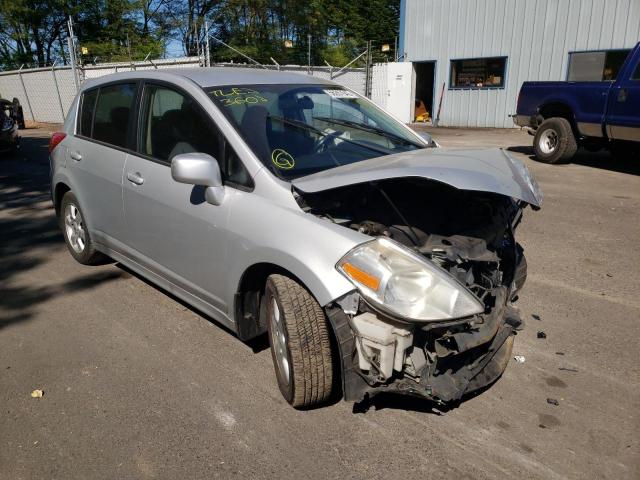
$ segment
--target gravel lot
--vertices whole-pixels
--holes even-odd
[[[519,302],[526,325],[516,339],[514,354],[526,356],[525,363],[511,362],[503,378],[488,390],[449,411],[437,412],[427,403],[405,398],[377,397],[372,404],[356,406],[340,401],[319,410],[293,411],[280,396],[265,338],[247,346],[228,331],[118,265],[85,267],[73,262],[62,241],[48,194],[47,128],[25,130],[21,155],[0,158],[0,479],[227,478],[425,478],[640,479],[640,371],[638,355],[640,332],[640,164],[600,154],[581,153],[571,165],[549,166],[531,161],[531,137],[522,131],[436,129],[432,134],[445,147],[506,146],[527,164],[546,193],[542,211],[527,210],[518,234],[528,257],[530,277]],[[30,398],[33,389],[43,389],[43,398]],[[545,331],[547,339],[537,339],[537,331]],[[559,406],[548,404],[547,398],[557,399]]]

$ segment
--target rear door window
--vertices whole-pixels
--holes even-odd
[[[136,83],[128,83],[126,84],[120,84],[110,85],[100,88],[96,106],[92,136],[93,139],[123,148],[129,148],[128,141],[134,102],[136,94]]]
[[[78,134],[90,138],[92,133],[91,130],[96,101],[98,94],[98,88],[84,93],[82,97],[80,119],[78,127]]]

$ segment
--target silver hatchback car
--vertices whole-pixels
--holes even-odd
[[[459,401],[464,395],[495,382],[506,367],[521,320],[513,304],[526,278],[526,261],[513,233],[527,205],[539,209],[542,195],[525,166],[499,149],[464,151],[439,149],[433,141],[417,134],[353,91],[317,77],[251,69],[203,69],[125,72],[86,82],[72,105],[63,132],[53,134],[50,145],[52,197],[70,253],[79,263],[94,264],[109,256],[228,327],[243,341],[268,332],[278,385],[286,400],[295,407],[308,407],[324,402],[335,392],[354,402],[384,391],[413,395],[443,403]]]

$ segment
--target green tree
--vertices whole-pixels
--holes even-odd
[[[271,63],[271,56],[281,63],[307,64],[310,45],[312,65],[321,65],[326,61],[336,66],[344,66],[365,49],[368,40],[373,40],[374,60],[383,60],[379,45],[393,42],[398,30],[399,0],[0,0],[0,63],[5,66],[23,63],[45,65],[65,56],[67,16],[71,15],[75,23],[75,32],[81,46],[89,50],[81,59],[86,62],[95,59],[101,62],[139,60],[151,53],[151,58],[163,55],[170,39],[179,39],[186,54],[195,56],[205,40],[204,25],[206,18],[210,26],[210,34],[262,63]],[[211,44],[212,60],[246,62],[245,57],[212,40]],[[291,48],[285,47],[285,41],[292,44]]]
[[[59,53],[60,43],[66,22],[65,18],[70,10],[65,0],[0,0],[0,62],[6,66],[16,66],[23,63],[43,66],[51,62]]]
[[[77,15],[76,32],[80,45],[88,50],[88,54],[83,56],[83,60],[88,61],[97,57],[98,61],[104,62],[141,60],[150,52],[153,59],[160,56],[164,49],[164,38],[167,34],[166,24],[161,18],[161,10],[165,4],[164,2],[142,2],[138,0],[95,0],[86,5]]]

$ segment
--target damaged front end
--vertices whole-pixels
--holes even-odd
[[[309,192],[294,189],[297,201],[304,211],[345,227],[354,229],[373,238],[344,256],[336,268],[354,283],[354,291],[326,306],[326,312],[335,332],[341,360],[344,398],[350,401],[358,401],[381,392],[392,392],[419,396],[443,403],[458,401],[466,394],[491,384],[503,373],[510,357],[515,333],[522,324],[514,303],[526,279],[526,260],[514,234],[527,202],[499,193],[455,188],[449,184],[428,178],[398,176]]]

